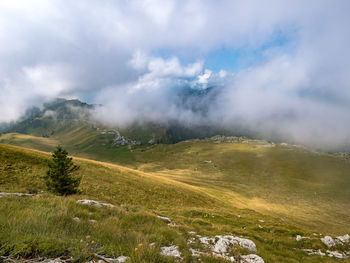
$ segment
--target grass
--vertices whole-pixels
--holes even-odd
[[[64,145],[71,141],[68,150],[80,156],[73,159],[81,166],[79,174],[83,177],[80,194],[72,197],[57,197],[46,192],[42,178],[47,168],[48,153],[0,144],[0,191],[39,192],[39,196],[32,198],[4,197],[0,199],[0,254],[18,254],[25,257],[31,257],[38,254],[53,256],[68,253],[77,260],[83,261],[92,257],[97,251],[108,256],[129,255],[132,262],[174,262],[173,258],[159,256],[160,245],[178,244],[186,262],[197,261],[189,254],[187,241],[189,237],[188,231],[195,231],[202,235],[212,236],[230,233],[252,239],[257,245],[259,254],[267,262],[336,262],[333,258],[306,255],[300,248],[326,249],[319,239],[320,233],[332,235],[345,234],[350,228],[350,199],[349,182],[350,162],[329,154],[313,152],[302,148],[276,145],[272,147],[261,141],[248,141],[244,143],[226,143],[216,144],[209,140],[184,142],[172,145],[143,146],[130,149],[126,146],[102,145],[108,141],[107,135],[93,134],[86,130],[79,128],[62,139],[45,138],[15,134],[1,135],[0,141],[50,151],[59,142]],[[83,198],[92,199],[111,203],[118,206],[112,209],[88,207],[76,204],[75,200]],[[179,225],[171,228],[158,219],[156,215],[168,216]],[[311,240],[294,241],[297,234],[311,237]],[[222,260],[203,256],[202,262],[222,262]],[[72,220],[76,216],[82,220],[78,223]],[[89,219],[97,220],[97,224],[90,224]],[[85,132],[89,135],[78,141]],[[198,242],[190,246],[202,247]],[[242,251],[231,251],[238,256]],[[81,157],[88,157],[96,160],[88,160]],[[155,242],[154,248],[148,245]],[[95,145],[89,146],[93,139]]]
[[[171,146],[156,146],[133,152],[138,170],[123,166],[80,158],[73,158],[81,167],[79,173],[83,177],[80,194],[68,197],[58,197],[46,192],[42,178],[47,168],[48,153],[0,144],[0,191],[21,192],[39,191],[39,195],[32,197],[0,197],[0,255],[16,254],[25,257],[34,257],[38,255],[55,256],[65,254],[71,255],[78,261],[83,261],[93,258],[96,252],[111,257],[126,255],[131,257],[131,262],[174,262],[173,258],[160,256],[160,246],[174,244],[178,245],[186,262],[197,262],[189,253],[189,247],[206,249],[197,242],[190,245],[186,241],[191,237],[188,232],[195,231],[203,236],[212,236],[229,233],[251,239],[256,243],[259,255],[267,262],[337,262],[330,257],[308,256],[300,248],[326,249],[319,239],[319,228],[303,227],[301,223],[294,223],[289,220],[281,220],[272,213],[260,213],[249,192],[245,193],[235,188],[236,194],[228,182],[232,180],[238,180],[237,175],[227,178],[223,175],[214,173],[214,169],[223,169],[219,163],[220,155],[201,155],[210,153],[210,144],[198,145],[191,143],[182,143]],[[75,200],[85,198],[113,203],[116,208],[99,208],[77,204]],[[172,228],[156,217],[158,215],[170,217],[178,226]],[[240,146],[239,151],[247,154],[256,152],[250,145]],[[202,256],[202,262],[225,262],[217,258]],[[299,243],[294,239],[297,234],[312,237]],[[225,145],[219,145],[221,150],[220,154],[224,154],[232,148]],[[236,250],[231,252],[236,256],[247,251]],[[189,162],[188,156],[196,155],[198,159],[193,158],[193,163]],[[252,201],[252,207],[248,209],[249,204],[245,199]],[[74,216],[80,218],[79,222],[73,221]],[[199,153],[198,150],[206,148],[206,152]],[[254,180],[246,182],[253,186]],[[322,233],[334,234],[331,230]],[[97,223],[90,223],[91,218]],[[209,159],[213,162],[203,162]],[[337,164],[339,159],[334,159]]]

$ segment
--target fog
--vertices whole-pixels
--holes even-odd
[[[350,144],[350,32],[349,1],[344,0],[334,1],[279,1],[275,0],[255,1],[173,1],[169,0],[123,1],[109,1],[87,0],[82,1],[2,0],[0,6],[0,122],[17,121],[31,106],[38,106],[57,97],[74,98],[103,105],[94,112],[95,118],[110,125],[125,126],[135,122],[158,122],[164,124],[175,121],[188,125],[218,125],[234,129],[238,127],[260,137],[282,140],[328,150],[342,149]],[[238,60],[220,61],[214,66],[208,62],[211,55],[221,49],[233,51],[240,55]],[[238,66],[230,68],[225,65],[232,63]]]

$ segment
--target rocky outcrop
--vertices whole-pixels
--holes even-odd
[[[253,253],[257,252],[256,246],[254,242],[248,239],[243,238],[230,235],[217,235],[213,237],[203,237],[199,235],[196,235],[200,243],[201,243],[210,249],[213,256],[223,258],[229,261],[233,262],[256,263],[263,263],[264,261],[260,256],[253,254],[243,256],[236,258],[229,253],[232,248],[236,246],[246,249]],[[199,256],[204,254],[207,255],[211,255],[207,252],[203,252],[197,249],[191,248],[190,251],[193,256]],[[196,238],[192,237],[188,240],[188,244],[195,243]]]

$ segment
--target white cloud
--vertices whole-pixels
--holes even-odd
[[[203,74],[199,75],[198,78],[198,83],[201,84],[208,84],[208,82],[212,74],[212,71],[207,69],[206,69]]]
[[[346,0],[281,1],[277,0],[255,1],[165,0],[106,1],[90,0],[65,1],[61,0],[1,0],[0,8],[0,122],[18,118],[28,107],[57,96],[69,96],[88,93],[97,94],[96,101],[108,105],[115,113],[113,120],[131,120],[145,117],[154,120],[176,118],[186,121],[200,121],[202,117],[179,105],[177,89],[188,80],[196,81],[205,86],[222,81],[224,85],[214,103],[206,103],[211,107],[207,117],[214,121],[222,120],[228,125],[238,123],[267,135],[276,134],[302,142],[312,141],[316,144],[331,140],[332,133],[336,135],[336,144],[350,143],[349,135],[350,76],[350,52],[348,46],[350,39],[348,11],[350,7],[350,2]],[[246,50],[265,50],[261,60],[241,72],[203,72],[206,53],[223,47],[227,49]],[[290,36],[291,40],[287,49],[276,47],[268,49],[269,43],[276,41],[276,35]],[[163,57],[149,54],[162,54],[163,50],[173,55]],[[117,98],[124,98],[120,103]]]

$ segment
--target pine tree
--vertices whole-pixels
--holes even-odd
[[[52,155],[52,160],[50,160],[48,164],[49,168],[45,177],[46,183],[48,190],[61,195],[68,195],[73,194],[78,192],[78,188],[82,177],[75,177],[71,175],[81,167],[74,164],[71,158],[67,157],[69,153],[59,145],[58,145],[56,149]]]

